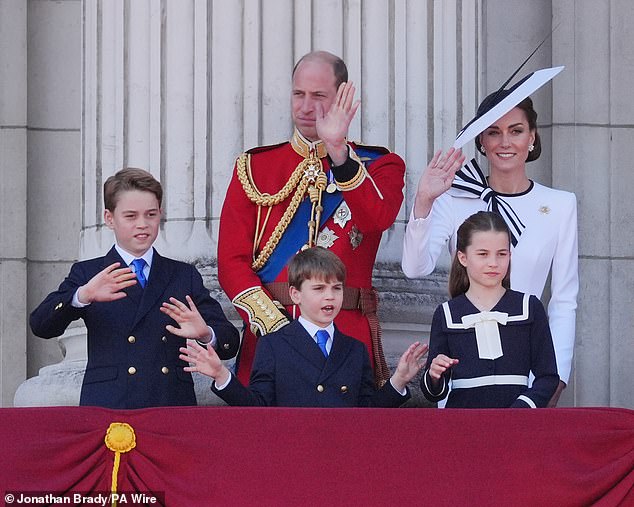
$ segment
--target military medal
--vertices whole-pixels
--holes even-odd
[[[357,229],[356,225],[353,225],[352,228],[348,234],[352,248],[354,251],[359,246],[363,238],[363,233],[362,233]]]
[[[342,202],[335,212],[333,218],[334,223],[338,225],[342,228],[344,228],[347,222],[352,218],[350,210],[345,201]]]
[[[308,166],[304,171],[304,176],[309,182],[314,183],[321,169],[321,167],[313,163],[308,165]]]
[[[327,187],[326,190],[326,192],[331,194],[335,192],[337,190],[337,186],[334,182],[330,182]]]
[[[328,248],[332,247],[334,243],[339,237],[332,230],[326,227],[319,232],[317,239],[316,245],[324,248]]]

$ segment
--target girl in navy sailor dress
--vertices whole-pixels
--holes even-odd
[[[546,314],[541,303],[536,297],[509,289],[510,243],[508,228],[502,218],[495,213],[482,211],[470,216],[457,231],[457,252],[451,267],[449,286],[452,299],[437,308],[432,322],[428,360],[421,382],[422,392],[429,401],[436,402],[448,397],[446,408],[466,408],[545,407],[555,391],[559,381],[553,344]],[[531,387],[528,386],[531,371],[535,377]]]

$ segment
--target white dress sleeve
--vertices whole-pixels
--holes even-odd
[[[566,193],[566,212],[559,226],[558,242],[555,250],[552,264],[551,285],[551,296],[548,306],[548,317],[555,350],[559,376],[563,382],[568,383],[571,371],[575,336],[577,297],[579,287],[578,270],[577,210],[576,196],[571,193]]]
[[[415,218],[412,210],[405,232],[403,244],[402,267],[404,274],[410,278],[417,278],[426,276],[433,272],[442,250],[455,231],[455,215],[452,204],[453,199],[448,193],[444,193],[435,200],[431,211],[427,218]]]

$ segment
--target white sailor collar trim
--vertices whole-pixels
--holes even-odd
[[[483,312],[477,312],[473,314],[466,315],[462,315],[459,317],[454,317],[451,312],[449,301],[442,304],[447,329],[465,330],[471,327],[463,323],[462,319],[471,315],[477,315]],[[507,314],[506,323],[527,321],[529,318],[529,306],[530,294],[523,294],[522,307],[522,311],[520,314],[512,315]],[[492,312],[496,314],[501,312]]]

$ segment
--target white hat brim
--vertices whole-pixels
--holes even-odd
[[[560,66],[536,71],[531,75],[506,97],[482,116],[474,121],[465,129],[459,133],[454,143],[453,147],[457,149],[462,148],[465,144],[473,139],[479,134],[512,109],[523,100],[553,78],[563,70],[565,66]]]

